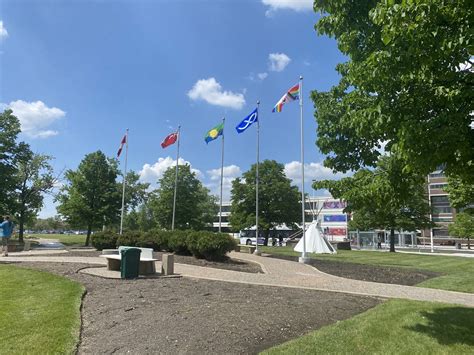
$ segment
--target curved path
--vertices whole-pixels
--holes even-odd
[[[231,258],[259,263],[265,272],[261,274],[248,273],[183,264],[175,264],[175,272],[185,277],[260,285],[321,290],[387,298],[397,298],[424,301],[431,301],[462,305],[474,308],[474,294],[418,287],[369,282],[342,278],[324,273],[311,266],[295,262],[241,253],[231,252]],[[105,265],[107,260],[97,257],[78,257],[50,256],[36,256],[20,257],[21,253],[16,253],[10,257],[0,260],[1,261],[28,262],[61,262],[84,263],[95,265]],[[90,270],[91,274],[99,275],[104,268]],[[161,263],[157,262],[157,270],[161,269]]]

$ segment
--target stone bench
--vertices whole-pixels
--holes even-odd
[[[243,245],[238,245],[239,249],[238,251],[241,252],[247,252],[251,254],[252,254],[255,252],[256,248],[256,246],[246,245],[241,244]]]
[[[139,271],[139,275],[145,275],[152,274],[156,273],[155,262],[159,260],[153,258],[153,249],[149,248],[136,248],[141,250],[140,256]],[[131,248],[122,246],[117,249],[107,249],[103,250],[103,255],[99,256],[107,259],[107,264],[108,270],[120,271],[121,261],[121,255],[120,250],[127,248]]]

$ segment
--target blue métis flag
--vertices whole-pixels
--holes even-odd
[[[236,127],[236,129],[237,133],[241,133],[245,131],[249,126],[258,121],[258,111],[257,107],[256,109],[240,122]]]

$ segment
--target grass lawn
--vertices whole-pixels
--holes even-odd
[[[80,311],[81,297],[84,291],[82,285],[62,277],[35,270],[20,268],[13,266],[0,264],[0,354],[17,354],[34,353],[38,354],[73,353],[79,338],[80,324]]]
[[[445,274],[439,277],[428,280],[417,285],[418,286],[464,292],[474,293],[474,259],[461,257],[451,256],[418,255],[414,254],[380,252],[374,251],[340,250],[336,255],[322,254],[308,254],[311,258],[364,264],[369,265],[376,265],[407,268],[433,271]],[[262,251],[273,254],[280,254],[298,256],[301,254],[296,252],[290,247],[262,247]]]
[[[474,354],[474,309],[438,303],[397,300],[392,300],[378,306],[364,313],[347,320],[328,326],[299,338],[263,352],[264,354],[370,354]]]
[[[56,239],[63,244],[67,246],[77,245],[81,246],[84,246],[86,239],[86,235],[64,234],[32,234],[27,236],[30,238],[37,238],[52,239]]]

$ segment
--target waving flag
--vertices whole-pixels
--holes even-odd
[[[300,85],[298,82],[298,84],[289,89],[282,97],[277,103],[273,109],[272,112],[281,112],[282,110],[283,105],[289,102],[294,101],[299,99],[300,91]]]
[[[173,132],[166,137],[161,144],[162,148],[166,148],[168,146],[173,144],[177,141],[178,137],[178,133],[177,132]]]
[[[208,143],[213,140],[217,139],[219,136],[223,135],[224,125],[223,121],[222,123],[221,123],[210,130],[207,133],[205,137],[205,142]]]
[[[237,133],[241,133],[245,131],[249,126],[258,121],[258,108],[256,108],[256,109],[240,122],[236,127]]]
[[[121,141],[117,154],[117,158],[119,158],[123,149],[123,147],[127,142],[127,136],[126,133]]]

